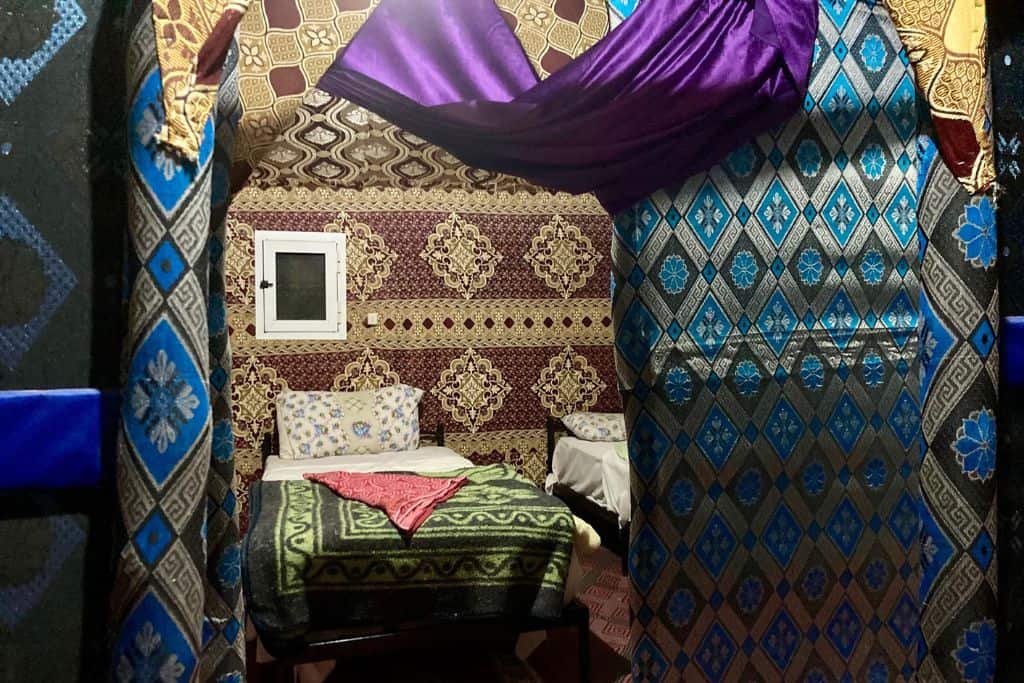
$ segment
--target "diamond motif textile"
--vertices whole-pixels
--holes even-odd
[[[244,618],[240,596],[240,555],[237,502],[233,487],[234,470],[230,394],[225,382],[231,367],[224,300],[224,229],[227,206],[227,166],[237,117],[236,48],[224,46],[222,82],[216,104],[200,122],[203,134],[193,163],[164,150],[158,138],[165,121],[165,101],[149,7],[142,7],[129,39],[129,246],[126,269],[130,297],[121,429],[117,470],[121,522],[128,540],[120,550],[113,604],[115,639],[111,665],[119,681],[172,680],[235,681],[244,679]]]
[[[910,63],[884,7],[868,2],[822,3],[810,83],[802,111],[783,125],[734,151],[722,164],[674,189],[659,192],[616,217],[613,246],[617,364],[625,396],[633,477],[634,523],[628,562],[633,584],[633,682],[689,680],[908,680],[916,670],[918,636],[917,436],[921,425],[917,371],[920,284],[916,256],[916,96]]]
[[[942,160],[935,141],[923,136],[919,144],[921,257],[923,278],[921,360],[925,382],[922,388],[923,416],[921,425],[926,448],[920,461],[922,498],[921,627],[927,651],[920,669],[920,680],[992,680],[996,661],[995,623],[998,587],[995,541],[997,534],[996,480],[996,421],[999,360],[995,347],[999,322],[996,262],[996,229],[993,199],[987,195],[970,196]]]

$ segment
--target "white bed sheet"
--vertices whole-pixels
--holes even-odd
[[[547,478],[546,487],[550,493],[555,483],[560,483],[617,515],[621,527],[630,522],[631,506],[628,462],[618,453],[624,444],[620,442],[599,442],[587,441],[571,436],[567,436],[558,440],[554,450],[552,472]]]
[[[286,459],[276,456],[267,457],[262,479],[266,481],[301,480],[305,473],[317,473],[337,471],[362,472],[439,472],[473,466],[472,462],[446,447],[431,446],[407,451],[301,459]]]

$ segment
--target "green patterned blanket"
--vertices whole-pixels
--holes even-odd
[[[410,622],[507,615],[554,618],[560,615],[575,523],[564,503],[542,492],[507,465],[493,465],[425,475],[443,477],[466,475],[469,482],[450,499],[438,507],[410,539],[404,538],[381,510],[338,496],[325,486],[307,481],[257,482],[250,491],[251,523],[244,543],[243,576],[247,611],[263,640],[279,644],[300,639],[309,632],[368,626],[392,626]]]

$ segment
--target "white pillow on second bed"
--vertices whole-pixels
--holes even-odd
[[[606,413],[578,412],[564,416],[561,421],[576,437],[586,441],[605,442],[622,441],[626,440],[626,430],[624,414],[620,413]]]

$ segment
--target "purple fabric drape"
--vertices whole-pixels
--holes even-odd
[[[395,124],[451,152],[467,164],[523,177],[539,185],[575,193],[594,191],[607,210],[614,214],[655,190],[713,166],[736,147],[789,118],[805,96],[817,26],[817,0],[645,0],[635,14],[592,49],[547,80],[539,82],[515,36],[491,0],[384,0],[320,81],[319,88],[372,110]]]

